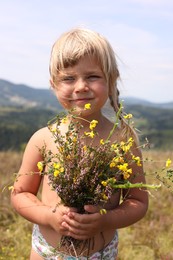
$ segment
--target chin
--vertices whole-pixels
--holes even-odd
[[[72,114],[78,116],[83,117],[87,117],[91,115],[92,114],[91,111],[78,108],[76,108],[76,107],[72,109]]]

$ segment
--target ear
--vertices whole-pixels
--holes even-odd
[[[55,85],[53,81],[52,80],[52,79],[49,80],[51,88],[54,90],[55,89]]]

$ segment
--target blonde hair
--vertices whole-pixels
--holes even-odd
[[[117,87],[117,82],[120,76],[116,59],[114,51],[112,47],[105,37],[94,31],[84,28],[75,28],[61,35],[59,39],[55,42],[52,48],[49,69],[52,83],[56,83],[56,79],[58,78],[58,72],[70,66],[73,66],[78,63],[79,60],[87,55],[92,55],[96,58],[105,77],[109,88],[109,97],[110,103],[116,113],[120,110],[119,97],[119,91]],[[129,135],[129,131],[130,129],[125,122],[120,113],[121,125],[126,134]]]
[[[77,28],[63,34],[54,44],[52,49],[49,69],[52,82],[56,82],[55,81],[58,75],[58,72],[67,67],[75,65],[82,58],[87,55],[93,55],[97,59],[106,79],[107,83],[109,87],[109,94],[110,102],[116,113],[119,109],[119,104],[118,100],[119,92],[117,88],[117,81],[119,77],[119,72],[114,52],[109,42],[102,36],[98,33],[88,29],[82,28]]]

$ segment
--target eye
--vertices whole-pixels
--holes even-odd
[[[102,77],[100,75],[92,74],[94,75],[89,75],[88,78],[90,81],[94,81],[100,79]]]
[[[69,82],[69,83],[74,81],[76,79],[72,76],[64,76],[61,80],[64,82]]]

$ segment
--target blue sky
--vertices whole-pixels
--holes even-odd
[[[49,78],[48,67],[51,48],[55,40],[65,31],[77,26],[83,26],[97,31],[102,34],[109,40],[113,47],[118,58],[118,63],[121,75],[121,80],[119,87],[122,96],[131,96],[140,98],[155,102],[166,102],[173,101],[173,0],[89,0],[85,1],[73,0],[51,0],[47,1],[39,0],[2,0],[0,3],[0,39],[0,78],[8,80],[14,83],[19,83],[38,88],[49,88]]]

